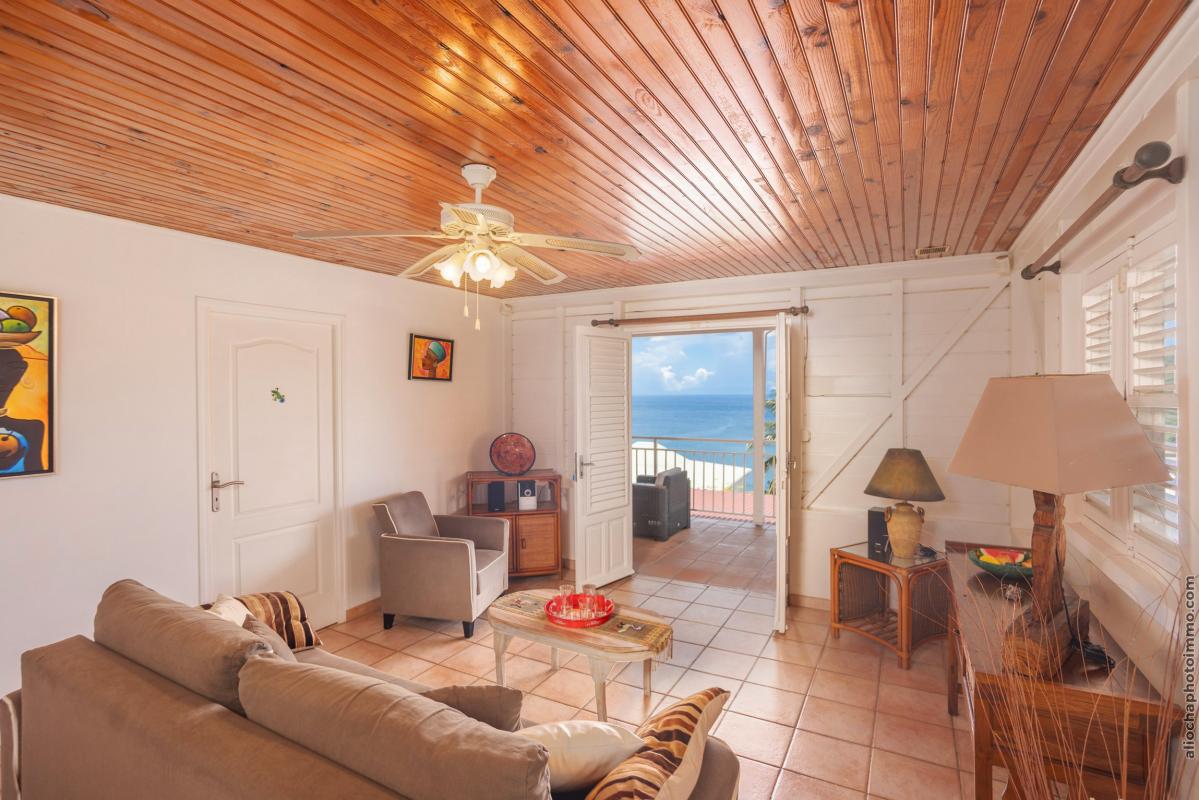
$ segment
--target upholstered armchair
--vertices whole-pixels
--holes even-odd
[[[381,600],[385,628],[392,628],[396,614],[402,615],[462,621],[465,638],[473,636],[474,620],[508,587],[508,521],[496,518],[442,515],[433,515],[421,492],[409,492],[390,496],[372,505],[380,528],[380,566]]]
[[[672,468],[661,472],[654,476],[639,476],[633,486],[633,531],[635,536],[665,541],[680,530],[690,526],[690,503],[691,489],[688,474],[681,468]]]

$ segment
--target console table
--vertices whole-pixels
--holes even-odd
[[[493,471],[472,471],[467,473],[467,510],[469,515],[498,517],[509,520],[509,575],[521,576],[557,574],[561,577],[562,569],[560,534],[561,475],[549,469],[538,469],[519,475],[508,475]],[[486,499],[486,485],[493,482],[512,484],[529,480],[535,481],[539,487],[549,485],[550,499],[546,502],[539,502],[535,510],[519,510],[514,487],[506,496],[510,497],[502,511],[489,511]]]
[[[1003,669],[1002,644],[1007,626],[1031,601],[1027,596],[1022,603],[1003,598],[1001,581],[972,565],[966,551],[991,545],[947,541],[946,550],[952,594],[947,665],[949,714],[959,714],[958,691],[964,682],[964,695],[974,732],[975,800],[992,800],[992,766],[1006,765],[1010,776],[1005,798],[1040,798],[1047,780],[1081,777],[1089,797],[1104,800],[1162,797],[1162,771],[1152,766],[1182,722],[1176,708],[1162,700],[1094,616],[1090,619],[1089,638],[1104,647],[1117,666],[1112,672],[1086,664],[1076,650],[1063,665],[1060,677],[1051,680],[1022,676]],[[1123,778],[1127,778],[1127,792],[1120,791]]]

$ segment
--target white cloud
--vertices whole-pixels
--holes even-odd
[[[716,373],[714,371],[701,367],[696,369],[693,373],[680,377],[675,374],[673,366],[667,364],[659,369],[664,388],[671,391],[679,391],[700,385]]]
[[[687,358],[679,337],[652,337],[650,345],[636,350],[633,359],[634,366],[656,369]]]

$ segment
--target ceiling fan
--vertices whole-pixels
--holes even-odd
[[[381,230],[342,230],[297,232],[295,238],[307,240],[319,240],[353,238],[419,238],[460,240],[429,253],[399,274],[404,277],[416,277],[436,268],[445,279],[459,287],[464,274],[478,283],[487,280],[496,290],[515,277],[517,269],[522,269],[546,286],[562,281],[566,275],[525,248],[544,248],[634,260],[641,254],[633,245],[550,234],[525,233],[514,230],[514,215],[503,208],[482,203],[482,193],[496,177],[496,169],[482,164],[466,164],[460,172],[475,192],[475,203],[457,204],[441,202],[440,230],[428,231]]]

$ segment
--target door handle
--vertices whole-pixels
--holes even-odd
[[[220,511],[219,490],[233,486],[237,486],[244,485],[245,482],[240,480],[221,482],[219,473],[212,472],[210,478],[211,511],[216,512]]]

